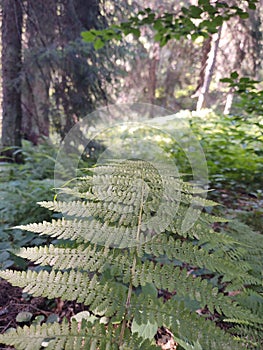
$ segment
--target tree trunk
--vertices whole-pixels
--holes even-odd
[[[29,140],[34,144],[38,144],[42,137],[49,137],[49,92],[51,77],[51,68],[48,55],[52,43],[54,39],[55,28],[56,5],[54,0],[28,0],[27,5],[26,38],[23,68],[22,106],[23,110],[22,128],[24,137]]]
[[[232,88],[231,87],[226,97],[226,100],[224,109],[223,114],[225,115],[229,115],[230,113],[233,102],[234,96],[234,89]]]
[[[159,45],[155,43],[153,46],[152,55],[151,59],[150,60],[149,79],[148,97],[151,104],[154,104],[155,100],[155,96],[157,83],[157,68],[159,60]]]
[[[230,31],[233,31],[235,28],[235,39],[233,42],[233,56],[235,53],[235,59],[232,71],[237,71],[241,75],[251,75],[258,80],[258,73],[260,68],[261,62],[261,48],[262,34],[259,28],[262,28],[260,12],[260,7],[258,7],[257,10],[249,10],[249,17],[250,25],[246,22],[239,18],[236,18],[236,23],[233,25],[226,28]],[[224,114],[230,114],[235,92],[235,89],[231,87],[226,97],[225,103]],[[245,59],[249,59],[249,66],[250,74],[243,64]]]
[[[2,20],[2,72],[3,94],[3,102],[2,139],[3,153],[6,157],[16,161],[21,161],[21,154],[14,156],[15,149],[4,149],[12,146],[21,147],[21,122],[22,118],[21,101],[21,86],[20,82],[21,64],[21,51],[22,17],[23,19],[22,13],[21,2],[18,0],[2,0],[2,11],[3,15]]]
[[[198,96],[197,106],[196,107],[196,111],[200,111],[204,106],[207,106],[207,98],[209,90],[210,85],[214,71],[219,44],[221,35],[222,27],[220,27],[217,33],[212,36],[209,40],[206,49],[206,54],[204,57],[205,65],[201,68],[200,79],[199,85],[194,97]]]

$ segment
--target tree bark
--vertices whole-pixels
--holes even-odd
[[[209,90],[210,85],[214,71],[219,44],[221,35],[222,27],[220,27],[217,33],[210,38],[208,42],[208,50],[206,50],[205,60],[205,65],[201,68],[200,80],[198,88],[196,92],[192,97],[198,96],[197,106],[196,107],[196,111],[200,111],[204,106],[207,106],[207,98]]]
[[[17,161],[21,161],[21,154],[15,153],[15,149],[10,147],[21,147],[21,122],[22,118],[21,101],[21,80],[22,47],[21,43],[22,27],[22,13],[21,2],[18,0],[2,0],[2,11],[3,15],[2,20],[2,72],[3,94],[3,100],[2,105],[3,109],[2,130],[2,143],[3,149],[2,154],[11,160]]]
[[[51,79],[51,66],[48,57],[48,53],[54,40],[55,27],[56,5],[54,0],[27,0],[26,40],[23,67],[22,100],[22,107],[23,113],[22,126],[23,136],[34,144],[38,144],[42,137],[48,137],[50,124],[49,119],[49,91]]]
[[[223,113],[225,115],[229,115],[230,113],[233,102],[234,96],[234,89],[232,88],[231,87],[226,97],[225,105]]]
[[[149,79],[149,83],[148,94],[150,103],[153,104],[155,101],[155,96],[157,84],[157,68],[159,60],[159,45],[155,43],[153,46],[152,55],[151,59],[150,60]]]

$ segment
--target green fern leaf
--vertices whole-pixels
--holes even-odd
[[[128,349],[156,349],[153,336],[157,326],[170,328],[181,347],[186,349],[239,349],[247,346],[255,349],[262,344],[261,327],[263,323],[262,280],[262,238],[244,226],[228,222],[229,232],[215,232],[210,225],[217,221],[222,222],[228,221],[202,212],[202,206],[215,206],[214,202],[203,198],[203,190],[183,182],[173,174],[171,167],[165,168],[161,163],[156,167],[144,161],[112,161],[88,170],[88,174],[72,182],[72,188],[64,188],[60,191],[73,199],[69,201],[39,202],[42,207],[62,214],[62,219],[20,226],[21,229],[61,239],[58,245],[24,248],[14,253],[44,267],[41,271],[0,271],[0,276],[32,295],[53,298],[59,297],[63,300],[75,300],[86,305],[94,317],[94,323],[67,323],[19,328],[0,336],[0,343],[15,345],[17,349],[36,350],[45,345],[49,350],[80,349]],[[165,301],[158,297],[164,292],[170,297]],[[190,221],[189,229],[185,231],[185,220],[187,216]],[[224,331],[215,325],[217,321],[226,326]],[[107,317],[108,325],[99,322],[101,317]]]

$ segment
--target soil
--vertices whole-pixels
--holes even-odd
[[[21,301],[20,302],[21,296],[21,291],[19,288],[13,287],[7,282],[4,280],[0,280],[0,332],[3,333],[7,328],[11,327],[15,327],[14,321],[14,317],[21,309],[21,305],[20,307],[18,306]]]
[[[17,287],[13,287],[11,284],[4,280],[0,279],[0,333],[4,333],[8,329],[26,325],[26,323],[22,324],[16,322],[16,317],[20,312],[25,311],[32,313],[32,318],[30,322],[40,315],[45,316],[44,323],[50,315],[57,316],[58,320],[61,320],[64,316],[69,320],[71,316],[85,309],[84,305],[74,302],[64,302],[60,299],[52,300],[51,301],[45,298],[39,297],[31,297],[27,295],[24,295],[22,289]],[[0,350],[12,350],[15,348],[0,344]]]
[[[31,312],[35,316],[36,316],[44,312],[45,314],[46,303],[45,299],[40,297],[36,298],[31,298],[27,300],[23,298],[21,289],[17,287],[14,287],[4,280],[0,280],[0,333],[4,333],[7,329],[11,327],[16,328],[18,325],[16,321],[16,317],[18,313],[23,311],[27,311]],[[12,347],[4,346],[0,344],[0,350],[15,349]]]

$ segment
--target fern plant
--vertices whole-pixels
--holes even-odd
[[[259,349],[263,338],[260,332],[263,323],[262,280],[262,261],[255,262],[248,253],[246,240],[240,243],[238,237],[214,231],[211,227],[214,222],[225,221],[198,210],[203,206],[216,205],[211,201],[206,201],[201,196],[202,191],[182,181],[173,174],[172,170],[161,166],[157,168],[146,162],[138,160],[124,161],[111,161],[89,170],[87,174],[77,179],[73,188],[63,189],[64,201],[40,202],[41,207],[63,214],[63,218],[47,222],[24,225],[21,229],[58,238],[60,244],[41,247],[21,248],[16,254],[44,267],[38,272],[33,270],[23,271],[4,270],[0,272],[0,276],[16,286],[23,287],[24,291],[35,296],[73,300],[84,303],[93,317],[67,321],[63,319],[60,323],[25,326],[1,335],[0,343],[12,345],[19,349],[85,349],[157,349],[154,336],[159,328],[164,326],[172,332],[180,349]],[[198,220],[190,225],[187,231],[183,228],[190,204],[192,216],[199,214]],[[262,253],[262,241],[257,238],[255,246],[257,254]],[[253,238],[249,243],[249,250],[253,249]]]

